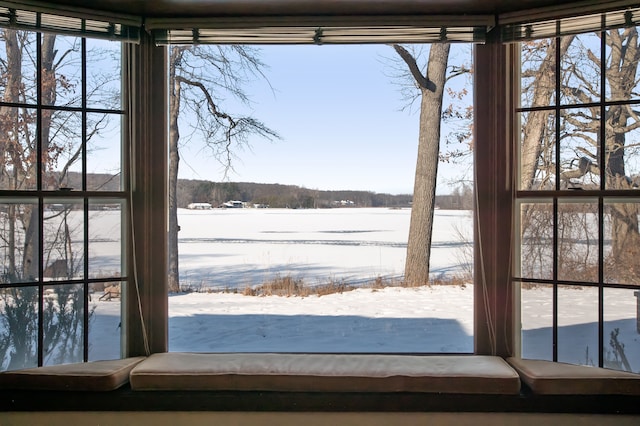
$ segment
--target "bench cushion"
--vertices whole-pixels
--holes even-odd
[[[522,380],[536,394],[571,394],[576,395],[601,394],[640,395],[640,375],[638,374],[609,369],[577,365],[541,360],[533,360],[514,358],[507,358],[508,363],[520,374]]]
[[[84,391],[109,391],[121,387],[129,381],[129,374],[136,364],[142,361],[146,357],[134,357],[125,359],[98,361],[50,366],[11,371],[0,372],[0,389],[37,390]]]
[[[517,373],[501,358],[486,356],[430,356],[331,354],[287,354],[259,353],[249,354],[161,353],[152,355],[133,369],[130,379],[132,390],[251,390],[274,391],[343,392],[424,392],[449,393],[518,394],[521,387]]]

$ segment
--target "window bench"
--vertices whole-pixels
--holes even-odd
[[[164,353],[140,358],[69,365],[0,373],[0,411],[209,411],[388,412],[481,412],[640,414],[639,393],[640,375],[579,366],[581,380],[607,380],[605,387],[573,387],[571,392],[537,392],[538,387],[531,377],[551,380],[566,370],[575,375],[574,366],[565,364],[474,355],[432,355],[290,354],[231,354]],[[100,387],[88,384],[101,381],[79,373],[89,371],[95,376],[103,376],[108,366],[115,375]],[[611,387],[610,380],[624,380],[622,387]],[[562,386],[572,385],[571,378],[565,377],[569,382],[556,382]]]
[[[151,356],[132,370],[130,380],[132,390],[199,391],[234,391],[337,392],[412,392],[472,394],[518,394],[521,386],[518,374],[501,358],[488,356],[416,356],[394,355],[330,354],[247,354],[158,353]]]

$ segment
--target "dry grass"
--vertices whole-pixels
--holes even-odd
[[[309,285],[300,278],[294,278],[290,276],[278,276],[272,280],[256,286],[248,286],[243,289],[242,294],[246,296],[273,296],[296,297],[321,296],[346,292],[361,288],[369,289],[376,291],[390,287],[409,287],[404,281],[394,278],[389,278],[377,277],[371,281],[355,283],[349,283],[343,280],[330,280],[326,283],[321,284]],[[463,287],[470,282],[462,276],[442,276],[432,280],[424,286],[435,285],[457,285]]]

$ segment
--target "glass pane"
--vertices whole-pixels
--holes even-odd
[[[33,105],[36,101],[37,86],[36,79],[36,34],[32,32],[11,30],[4,28],[0,30],[0,74],[4,76],[10,75],[12,78],[4,78],[0,79],[0,99],[6,102],[16,102],[25,103]]]
[[[102,278],[121,277],[123,269],[123,204],[109,200],[101,201],[92,199],[90,205],[89,218],[89,278]]]
[[[605,244],[604,249],[605,271],[605,282],[640,285],[640,239],[638,227],[640,210],[640,202],[636,199],[628,202],[605,202],[604,231]]]
[[[82,76],[81,39],[75,37],[58,35],[49,33],[42,33],[42,67],[41,71],[42,79],[42,105],[49,105],[81,107],[82,103]]]
[[[640,99],[640,69],[638,66],[638,58],[628,53],[637,50],[637,28],[627,28],[623,29],[616,29],[607,31],[606,66],[606,99],[613,101],[636,99]]]
[[[43,263],[43,275],[45,280],[58,280],[81,279],[84,275],[84,217],[82,204],[63,200],[45,200],[43,224],[44,234]]]
[[[571,188],[590,189],[599,189],[600,180],[598,162],[598,147],[600,123],[600,107],[592,108],[568,109],[562,111],[561,120],[560,167],[561,189]]]
[[[44,286],[43,324],[43,365],[53,365],[83,361],[84,333],[84,292],[82,284],[66,285]]]
[[[0,158],[2,162],[0,166],[0,190],[35,190],[37,185],[36,144],[37,133],[36,128],[36,109],[1,107],[0,112]]]
[[[558,279],[577,282],[598,282],[598,211],[597,200],[581,200],[569,203],[564,202],[558,203]]]
[[[599,102],[601,98],[601,72],[600,68],[601,56],[600,37],[595,33],[589,33],[572,36],[561,37],[561,49],[566,49],[561,59],[561,82],[562,86],[561,95],[561,105],[573,105]]]
[[[94,39],[87,39],[86,43],[87,47],[87,108],[95,108],[117,110],[122,109],[121,92],[121,74],[122,70],[121,51],[121,43],[117,42]]]
[[[82,113],[76,112],[43,110],[43,124],[42,128],[43,140],[48,141],[43,148],[45,154],[43,158],[43,180],[42,185],[44,190],[82,190]]]
[[[555,165],[556,133],[555,129],[556,123],[556,114],[550,111],[533,111],[520,114],[521,130],[519,176],[521,190],[555,190]]]
[[[553,279],[553,207],[551,203],[525,203],[521,205],[520,221],[520,273],[522,277],[538,279]]]
[[[553,360],[553,287],[549,285],[539,285],[522,283],[521,286],[521,312],[522,358],[548,360]]]
[[[90,284],[90,290],[91,296],[89,304],[90,305],[89,320],[89,361],[121,358],[121,342],[122,328],[121,323],[122,307],[120,293],[123,283],[115,282],[97,283]]]
[[[542,39],[540,40],[521,42],[521,107],[525,108],[532,107],[543,107],[555,105],[556,92],[555,87],[556,44],[555,39]]]
[[[5,199],[0,199],[0,274],[2,283],[18,283],[36,281],[38,277],[39,242],[38,223],[39,217],[38,213],[37,200],[23,200],[16,202]]]
[[[24,287],[6,289],[0,292],[0,337],[2,344],[0,348],[0,370],[13,370],[33,367],[37,367],[38,304],[38,287]]]
[[[640,105],[616,105],[607,107],[606,138],[606,189],[637,189],[640,185],[640,129],[634,127],[639,125],[637,114],[631,110],[637,110]]]
[[[640,372],[640,344],[639,340],[640,326],[640,290],[604,288],[604,367],[627,371]]]
[[[599,362],[598,355],[598,289],[593,287],[559,286],[558,291],[558,361],[575,364],[597,366]]]
[[[87,117],[87,189],[91,191],[122,191],[122,138],[121,134],[122,122],[122,116],[117,114],[101,114],[89,113]]]
[[[178,239],[169,254],[178,260],[177,275],[171,269],[169,305],[169,349],[193,351],[380,352],[473,352],[473,293],[470,289],[473,235],[472,190],[461,186],[472,177],[473,157],[468,144],[472,88],[462,76],[445,95],[452,106],[444,114],[447,130],[442,132],[443,160],[438,166],[438,207],[435,211],[429,268],[431,283],[451,284],[410,287],[404,281],[417,150],[419,113],[400,112],[398,98],[416,87],[396,84],[389,71],[408,71],[400,56],[390,68],[379,60],[396,53],[387,45],[343,45],[317,49],[311,46],[260,46],[260,60],[269,65],[269,84],[258,78],[246,85],[254,107],[246,108],[232,91],[224,91],[225,69],[219,61],[223,52],[235,61],[237,49],[229,50],[224,46],[188,48],[171,47],[177,72],[186,78],[202,71],[202,83],[212,82],[213,93],[231,113],[260,120],[283,137],[269,144],[257,132],[246,134],[251,150],[236,149],[249,122],[233,128],[233,168],[226,176],[215,140],[226,137],[218,123],[199,120],[211,116],[199,88],[192,92],[185,84],[178,124],[180,128],[177,202]],[[450,66],[470,64],[471,45],[451,45]],[[435,46],[414,46],[425,54]],[[204,329],[196,339],[190,333]]]

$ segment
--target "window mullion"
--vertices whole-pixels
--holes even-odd
[[[604,197],[602,194],[598,199],[598,284],[599,282],[598,294],[598,366],[603,368],[604,364],[604,256]],[[606,189],[606,103],[606,44],[607,30],[600,31],[600,88],[601,94],[599,140],[598,153],[600,168],[599,172],[600,176],[600,190],[603,191]],[[606,16],[602,16],[602,26],[606,29]]]

